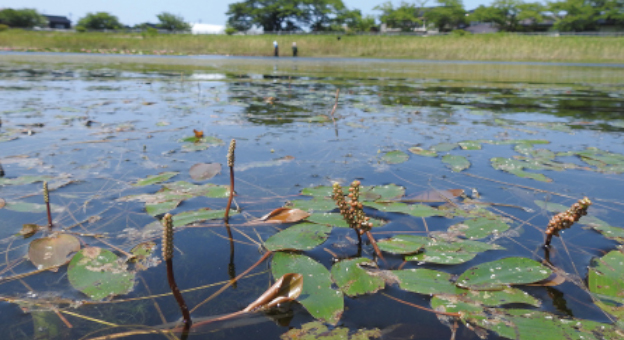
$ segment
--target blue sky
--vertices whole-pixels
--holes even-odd
[[[157,22],[156,15],[164,11],[170,12],[184,17],[186,21],[213,24],[224,25],[227,19],[225,13],[230,3],[237,2],[237,0],[224,0],[220,1],[210,0],[192,0],[174,1],[152,0],[65,0],[58,1],[42,0],[6,0],[1,3],[0,7],[19,8],[35,8],[44,14],[69,16],[73,23],[89,12],[104,11],[116,15],[123,24],[132,25],[144,22]],[[372,11],[375,6],[385,1],[383,0],[342,0],[349,9],[356,8],[362,10],[364,14],[371,14],[376,15],[380,12]],[[465,9],[472,9],[481,4],[489,4],[491,0],[464,0]],[[426,5],[436,5],[435,0],[429,0]],[[392,0],[392,4],[399,5],[401,0]]]

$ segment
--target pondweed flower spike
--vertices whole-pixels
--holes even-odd
[[[188,332],[192,323],[189,311],[175,281],[172,261],[174,248],[173,237],[173,223],[171,214],[167,213],[163,219],[163,225],[162,254],[166,264],[167,272],[167,276],[170,288],[181,310],[184,321],[184,325],[183,334]]]
[[[236,140],[232,139],[230,143],[228,151],[227,158],[228,165],[230,169],[230,193],[228,201],[226,208],[224,219],[227,224],[228,222],[230,209],[234,194],[234,170],[235,156]]]
[[[586,196],[582,199],[578,200],[578,202],[572,205],[569,209],[554,216],[550,221],[545,232],[546,236],[544,245],[549,246],[551,242],[553,236],[559,236],[559,232],[564,229],[568,229],[583,216],[587,214],[587,209],[592,203]]]
[[[49,198],[49,194],[48,185],[47,181],[43,181],[43,191],[44,201],[46,205],[48,221],[48,227],[51,228],[53,227],[53,223],[52,221],[50,205]]]

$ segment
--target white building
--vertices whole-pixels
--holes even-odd
[[[225,26],[219,25],[206,24],[198,23],[191,23],[191,30],[192,34],[225,34]]]

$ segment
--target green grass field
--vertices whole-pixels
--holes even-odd
[[[0,48],[9,48],[19,50],[79,52],[86,51],[93,53],[117,53],[121,50],[125,50],[150,54],[185,54],[198,55],[203,54],[249,56],[269,56],[273,54],[272,43],[276,39],[280,46],[280,56],[291,56],[291,44],[296,41],[299,48],[299,57],[348,57],[444,60],[536,61],[549,62],[585,62],[620,63],[624,58],[624,37],[594,37],[566,36],[562,37],[497,34],[457,36],[342,36],[342,40],[337,40],[335,35],[270,35],[248,36],[204,35],[181,34],[146,36],[139,34],[105,33],[42,32],[15,30],[0,32]]]

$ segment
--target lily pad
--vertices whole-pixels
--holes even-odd
[[[388,164],[398,164],[406,162],[409,158],[409,156],[405,153],[404,152],[399,150],[394,150],[396,151],[390,151],[383,155],[382,160]]]
[[[115,295],[125,294],[131,291],[134,285],[135,273],[127,271],[127,266],[124,260],[117,257],[115,254],[108,250],[96,247],[91,247],[80,250],[72,259],[68,268],[68,279],[73,287],[87,295],[94,300],[100,300]]]
[[[494,261],[480,264],[465,271],[457,280],[458,286],[475,290],[499,290],[504,288],[509,285],[515,285],[532,283],[546,279],[551,275],[552,271],[538,262],[527,258],[515,257],[510,257]]]
[[[20,176],[22,177],[14,178],[0,178],[0,186],[9,185],[22,185],[40,182],[48,181],[54,179],[54,177],[52,176]]]
[[[454,172],[460,172],[464,170],[469,168],[471,164],[464,156],[454,155],[446,155],[442,158],[442,162],[447,164]]]
[[[46,205],[42,204],[23,202],[6,202],[5,209],[14,211],[18,212],[31,213],[42,213],[47,211]],[[51,212],[55,213],[59,213],[64,212],[65,208],[54,204],[50,204]]]
[[[480,218],[474,218],[449,227],[448,231],[452,233],[459,233],[470,239],[480,239],[493,234],[497,235],[511,228],[505,223],[498,219]]]
[[[60,234],[41,238],[32,241],[29,246],[28,255],[30,261],[39,269],[58,266],[68,263],[70,259],[68,255],[80,250],[80,241],[74,236],[67,234]]]
[[[300,191],[302,195],[319,197],[320,198],[327,198],[332,196],[333,192],[333,188],[330,186],[316,186],[318,187],[309,188],[305,188]]]
[[[290,201],[293,208],[297,208],[305,211],[312,212],[322,212],[329,211],[333,210],[337,208],[335,202],[330,199],[318,199],[316,197],[310,200],[294,200]]]
[[[624,253],[614,250],[602,257],[593,261],[589,269],[588,278],[588,287],[591,292],[607,296],[617,297],[624,299]]]
[[[177,214],[172,217],[174,227],[179,227],[194,223],[215,219],[221,219],[224,217],[225,211],[224,209],[217,210],[213,210],[206,208],[192,211],[188,211]],[[231,209],[230,217],[239,213]]]
[[[415,253],[425,245],[432,240],[428,237],[412,235],[397,235],[391,238],[379,240],[377,244],[381,250],[387,252],[397,254],[408,254]]]
[[[430,147],[430,150],[436,152],[447,152],[456,149],[458,146],[458,144],[454,143],[440,143]]]
[[[302,325],[300,329],[293,328],[280,336],[280,340],[361,340],[378,339],[382,337],[382,331],[376,328],[370,330],[360,329],[356,331],[350,331],[350,329],[345,327],[337,327],[330,330],[322,322],[314,321]]]
[[[328,237],[332,227],[320,224],[302,223],[289,227],[270,237],[265,243],[265,247],[270,251],[289,250],[310,250],[323,243]]]
[[[307,221],[319,224],[327,225],[335,227],[348,228],[350,227],[343,217],[340,213],[313,213],[306,219]]]
[[[470,261],[478,254],[469,252],[461,251],[439,251],[426,249],[424,252],[417,254],[406,256],[405,261],[416,261],[426,263],[431,263],[447,265],[451,265],[464,263]]]
[[[368,275],[370,274],[359,266],[366,265],[376,267],[374,263],[365,258],[355,258],[357,259],[344,260],[337,263],[332,266],[331,273],[334,281],[346,295],[351,297],[370,293],[374,293],[384,288],[385,284],[384,279],[376,276]]]
[[[154,204],[146,203],[145,207],[148,214],[152,216],[155,216],[166,213],[176,208],[181,202],[182,201],[166,201],[168,202],[156,203]]]
[[[537,307],[541,305],[540,301],[527,293],[519,289],[510,287],[507,287],[502,290],[496,291],[475,291],[471,290],[461,295],[462,300],[467,301],[471,301],[480,305],[491,307],[499,306],[507,304],[513,304],[517,303],[528,304]]]
[[[147,177],[147,178],[139,180],[135,183],[131,185],[136,187],[157,184],[166,181],[175,176],[179,173],[177,172],[164,172],[157,175],[152,175]]]
[[[410,269],[406,270],[395,270],[390,272],[395,275],[401,289],[421,294],[461,294],[464,290],[457,287],[451,281],[452,275],[447,273],[429,269]]]
[[[432,150],[428,150],[418,147],[412,147],[407,150],[417,155],[428,157],[437,157],[438,155],[436,151]]]
[[[363,205],[372,208],[385,212],[393,212],[400,213],[409,214],[416,217],[421,217],[440,216],[445,214],[437,209],[426,205],[418,204],[409,205],[404,203],[397,202],[389,203],[363,202]]]
[[[405,188],[394,184],[388,184],[390,185],[367,186],[362,186],[360,189],[360,200],[363,201],[388,200],[398,199],[404,196],[405,192]]]
[[[331,288],[332,284],[329,271],[323,265],[304,255],[291,254],[279,252],[273,255],[272,264],[271,263],[273,277],[280,277],[287,273],[298,273],[303,275],[304,283],[301,296],[298,300],[305,309],[314,317],[322,321],[333,325],[337,324],[341,317],[344,310],[344,298],[341,291],[337,291]]]
[[[218,163],[199,163],[192,166],[189,171],[189,174],[192,179],[196,181],[202,181],[207,180],[212,178],[221,172],[222,165]]]
[[[478,141],[464,141],[458,143],[462,150],[481,150],[482,148],[481,143]]]
[[[524,171],[524,168],[529,168],[534,167],[529,163],[507,158],[499,157],[495,157],[490,160],[493,168],[499,170],[505,171],[515,175],[522,178],[529,178],[545,182],[551,182],[551,179],[542,174],[536,173],[532,173]]]

